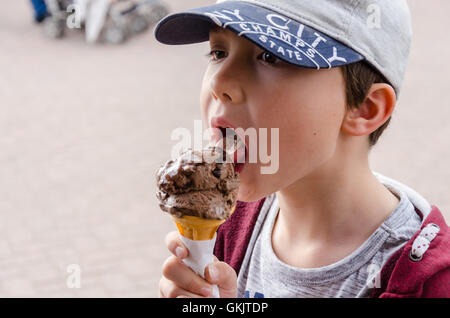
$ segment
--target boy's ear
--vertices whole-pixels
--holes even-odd
[[[394,89],[389,84],[383,83],[376,83],[371,86],[365,99],[358,108],[354,108],[347,110],[347,111],[342,124],[342,130],[349,135],[356,136],[369,135],[387,121],[391,115],[395,107],[396,101],[396,95]]]

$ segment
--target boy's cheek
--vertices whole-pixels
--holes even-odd
[[[248,202],[252,202],[260,199],[288,186],[294,182],[304,177],[312,172],[325,162],[330,156],[330,151],[325,149],[314,149],[314,147],[303,145],[303,151],[298,143],[293,142],[291,145],[289,142],[281,145],[279,151],[279,157],[273,157],[271,162],[265,164],[259,163],[246,165],[241,176],[241,185],[238,196],[238,200]],[[266,168],[265,171],[273,170],[273,173],[263,174],[262,168]],[[275,169],[269,169],[270,166]],[[324,148],[327,148],[324,144]]]
[[[213,101],[211,94],[209,94],[202,92],[200,98],[200,104],[202,120],[205,128],[209,127],[210,123],[210,120],[212,116],[213,115],[209,113],[212,111],[212,107],[209,105],[212,105],[212,101]]]

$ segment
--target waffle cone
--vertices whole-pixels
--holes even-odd
[[[216,232],[219,226],[227,220],[225,219],[218,220],[214,219],[207,219],[194,216],[184,216],[180,218],[172,215],[172,218],[176,224],[180,234],[185,237],[192,240],[209,240],[213,239]],[[234,212],[235,207],[233,207],[230,214]]]

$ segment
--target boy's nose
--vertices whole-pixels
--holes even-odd
[[[210,86],[211,94],[214,99],[219,101],[224,104],[239,104],[244,102],[245,96],[242,86],[239,70],[228,68],[223,67],[216,72],[210,79]]]

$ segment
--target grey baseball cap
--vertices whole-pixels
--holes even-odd
[[[394,88],[398,97],[403,80],[410,49],[412,34],[411,19],[406,0],[233,0],[219,0],[216,4],[169,15],[160,21],[155,29],[155,37],[160,42],[173,45],[203,42],[209,40],[209,28],[214,24],[231,30],[289,63],[303,67],[316,68],[329,68],[354,63],[363,59],[380,72]]]

